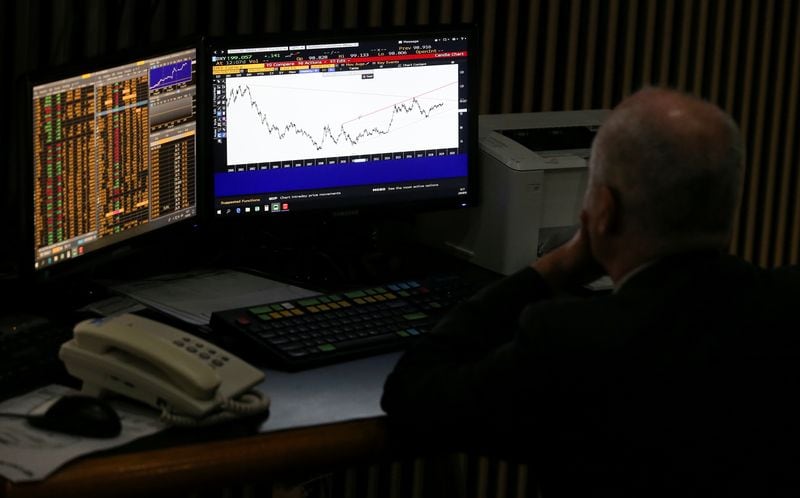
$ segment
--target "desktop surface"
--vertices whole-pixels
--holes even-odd
[[[172,429],[93,456],[72,462],[45,480],[33,483],[15,484],[0,478],[0,497],[71,496],[141,496],[173,491],[204,490],[216,486],[275,480],[300,473],[312,473],[349,464],[386,458],[390,445],[380,401],[383,382],[397,360],[398,354],[388,354],[297,373],[265,370],[266,378],[260,387],[272,397],[272,407],[268,417],[255,427],[249,420],[202,430]]]
[[[45,481],[28,485],[4,484],[4,496],[86,496],[107,494],[122,482],[129,495],[146,494],[163,485],[171,489],[200,489],[206,483],[235,481],[242,478],[262,481],[302,469],[321,469],[384,457],[391,446],[379,402],[384,381],[401,353],[395,352],[346,361],[323,367],[288,373],[262,364],[266,377],[260,387],[272,398],[270,415],[256,427],[246,422],[201,432],[175,429],[162,436],[155,436],[94,458],[83,459],[71,464]],[[341,279],[318,279],[314,281],[321,291],[327,292],[366,283],[386,282],[386,275],[408,277],[431,274],[437,271],[472,272],[496,278],[493,273],[408,240],[403,244],[392,238],[392,242],[373,247],[381,264],[367,264],[360,256],[351,258],[348,263],[360,267]],[[281,275],[292,278],[294,272],[280,273],[280,265],[264,257],[263,248],[253,247],[245,258],[240,254],[232,256],[237,263],[245,263],[255,271],[267,271],[273,278]],[[230,350],[230,338],[217,336],[212,332],[204,338],[221,340],[222,347]],[[65,309],[59,317],[61,321],[77,316],[74,309]],[[171,484],[159,483],[155,476],[171,475]],[[305,261],[308,254],[297,254],[299,261]],[[136,268],[127,268],[125,273],[136,274]],[[148,315],[159,319],[159,314],[148,311]],[[35,309],[35,298],[27,301]],[[125,469],[123,478],[117,477],[121,469]],[[303,264],[297,263],[293,268],[302,268]],[[230,262],[226,257],[217,261]],[[193,333],[198,330],[186,326]]]

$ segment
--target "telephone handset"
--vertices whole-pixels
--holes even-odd
[[[83,381],[83,392],[97,397],[107,390],[133,398],[160,409],[164,420],[175,425],[191,425],[212,423],[220,420],[266,411],[270,400],[259,391],[250,389],[264,379],[264,373],[216,346],[186,332],[134,314],[123,314],[112,317],[84,320],[74,327],[74,338],[62,345],[59,355],[69,373]]]

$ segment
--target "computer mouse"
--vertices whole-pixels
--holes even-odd
[[[109,403],[98,398],[82,395],[68,395],[60,398],[49,407],[43,415],[27,417],[28,423],[38,428],[63,433],[80,436],[98,438],[110,438],[119,435],[121,431],[121,422],[119,416]]]

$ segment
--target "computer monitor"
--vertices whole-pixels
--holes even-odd
[[[298,213],[351,213],[385,209],[406,210],[440,207],[468,207],[475,201],[475,157],[477,117],[476,79],[476,33],[474,27],[424,27],[411,31],[366,31],[331,34],[291,34],[275,37],[211,40],[208,48],[209,100],[207,108],[211,138],[209,150],[212,179],[214,218],[259,216],[263,218]]]
[[[135,238],[157,229],[193,218],[198,214],[197,161],[197,47],[185,47],[145,57],[119,58],[64,73],[33,76],[28,83],[31,128],[30,165],[31,213],[28,223],[32,233],[28,259],[35,274],[42,274],[73,261],[86,260],[85,255]]]

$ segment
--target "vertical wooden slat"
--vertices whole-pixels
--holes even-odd
[[[762,187],[764,166],[762,162],[765,156],[763,149],[764,141],[764,128],[766,117],[766,102],[768,83],[770,75],[769,59],[772,47],[770,36],[759,37],[761,43],[760,66],[758,85],[756,89],[756,119],[753,127],[754,139],[752,151],[751,174],[749,182],[749,205],[746,230],[748,253],[747,259],[765,264],[764,257],[768,255],[754,253],[757,246],[757,236],[759,225],[762,225],[757,218],[757,207],[769,203],[772,199],[759,199],[759,193]],[[767,0],[766,11],[762,33],[771,34],[773,23],[775,0]]]
[[[728,45],[729,54],[728,63],[726,97],[725,109],[730,115],[735,116],[734,107],[737,84],[737,80],[734,76],[737,72],[740,55],[739,44],[741,39],[740,35],[743,15],[742,10],[742,0],[736,0],[732,13],[733,19]],[[743,197],[736,209],[730,247],[730,252],[741,255],[739,240],[739,235],[741,228],[741,224],[742,214],[745,209]],[[744,124],[740,115],[738,123],[744,137]],[[741,185],[741,192],[743,193],[745,186]]]
[[[517,40],[517,33],[519,4],[519,0],[508,0],[508,14],[507,19],[499,21],[506,24],[505,49],[505,57],[503,61],[503,79],[501,83],[502,91],[501,112],[506,113],[512,112],[512,107],[514,95],[514,73],[519,65],[516,52]]]
[[[800,29],[795,29],[794,53],[792,66],[793,68],[790,86],[790,92],[787,121],[787,127],[783,161],[784,182],[788,188],[791,169],[797,167],[796,163],[800,157],[800,146],[794,140],[798,115],[798,105],[800,101],[800,56]],[[800,264],[800,173],[795,176],[796,181],[792,186],[795,201],[792,213],[793,222],[790,238],[790,250],[789,262],[793,264]],[[800,25],[800,9],[797,10],[794,26]],[[782,193],[781,206],[784,206],[784,198]],[[790,204],[786,195],[785,204]],[[786,210],[782,207],[781,212],[786,214]]]
[[[479,110],[484,114],[489,112],[491,98],[493,61],[491,56],[495,41],[495,20],[496,0],[487,0],[484,4],[484,9],[482,21],[484,28],[483,28],[481,80],[481,90]]]
[[[344,492],[343,496],[346,498],[357,498],[358,478],[358,472],[356,468],[349,468],[345,471],[344,488]]]
[[[352,28],[357,25],[358,17],[358,0],[345,0],[343,8],[343,24],[345,28]]]
[[[389,498],[401,498],[402,466],[400,462],[392,462],[389,468]]]
[[[679,48],[679,52],[677,88],[683,91],[687,91],[687,84],[689,64],[689,52],[691,40],[691,29],[693,17],[693,0],[683,0],[681,36]]]
[[[498,462],[496,470],[496,483],[494,497],[499,498],[506,498],[508,495],[508,463],[502,460]]]
[[[210,12],[210,35],[220,35],[224,33],[225,28],[224,24],[225,20],[225,11],[224,2],[220,0],[211,0],[209,5],[205,8],[208,8]]]
[[[394,7],[393,14],[393,25],[397,26],[405,24],[407,4],[406,6],[406,0],[395,0],[393,3]]]
[[[319,0],[317,15],[312,16],[312,27],[317,27],[323,30],[330,30],[333,26],[333,0]]]
[[[412,490],[411,498],[422,498],[424,495],[424,478],[425,460],[421,458],[416,458],[413,463]]]
[[[105,18],[105,8],[107,4],[96,0],[92,0],[89,5],[87,14],[86,29],[87,33],[84,42],[84,48],[83,53],[87,56],[92,57],[98,54],[105,40],[106,35],[105,32],[106,27]],[[162,16],[165,25],[166,21],[166,16]]]
[[[636,55],[635,51],[636,43],[636,26],[639,0],[630,0],[628,4],[628,15],[627,17],[625,51],[624,68],[622,82],[622,97],[632,94],[634,64]]]
[[[60,45],[62,49],[66,44],[56,36],[57,30],[55,25],[48,26],[46,22],[39,23],[38,19],[46,19],[42,12],[44,8],[39,1],[14,3],[16,14],[15,19],[16,25],[22,27],[12,33],[15,60],[19,66],[15,72],[15,77],[28,71],[39,64],[54,64],[53,56]],[[55,21],[59,12],[62,16],[66,6],[56,4],[52,5],[51,23]],[[51,60],[42,60],[43,48],[49,40]],[[46,33],[39,37],[30,37],[30,33],[43,27]],[[127,27],[119,26],[120,36],[124,32],[130,36],[131,27]]]
[[[538,36],[536,27],[538,23],[538,19],[540,8],[540,0],[532,0],[530,7],[528,20],[527,24],[528,28],[526,39],[524,56],[526,63],[524,66],[523,87],[522,112],[531,112],[533,108],[534,97],[536,89],[535,80],[536,73],[538,66],[537,56]]]
[[[130,22],[117,22],[114,27],[118,31],[116,38],[117,45],[116,48],[128,47],[132,45],[135,28]],[[120,19],[130,20],[134,18],[134,7],[133,2],[126,2],[121,9],[120,15]],[[208,31],[208,26],[204,25],[200,28]]]
[[[659,76],[658,81],[660,86],[666,86],[669,82],[670,58],[672,43],[673,26],[674,18],[675,0],[667,0],[664,3],[664,12],[662,42],[661,46]]]
[[[238,19],[236,20],[237,30],[238,33],[249,34],[253,32],[253,24],[254,20],[251,14],[253,7],[253,0],[240,0],[239,4]]]
[[[381,26],[382,22],[382,12],[383,2],[369,2],[369,25],[372,27],[377,27]]]
[[[477,498],[488,498],[489,463],[489,462],[487,457],[479,457],[477,464],[476,489],[476,494]]]
[[[611,108],[613,92],[614,76],[616,70],[615,57],[619,12],[619,0],[610,0],[608,11],[608,28],[606,40],[606,48],[604,66],[604,75],[602,87],[602,99],[601,104],[603,108]]]
[[[378,498],[379,482],[380,467],[376,464],[369,467],[367,479],[367,492],[366,494],[367,498]]]
[[[525,464],[518,464],[517,472],[516,489],[516,498],[525,498],[528,494],[528,487],[529,483],[528,478],[528,466]]]
[[[642,56],[642,84],[649,85],[653,80],[653,68],[654,46],[656,21],[657,7],[656,0],[648,0],[646,11],[646,21],[644,45]]]
[[[268,0],[265,12],[264,27],[268,33],[274,33],[280,31],[281,27],[281,0]]]
[[[551,0],[548,11],[546,34],[544,73],[542,102],[541,111],[552,111],[555,79],[555,68],[558,46],[560,3],[558,0]]]
[[[739,45],[741,38],[741,28],[743,15],[742,0],[736,0],[732,12],[733,19],[727,48],[729,52],[728,62],[726,98],[725,109],[729,114],[734,114],[734,103],[736,96],[736,86],[738,80],[734,77],[737,74],[738,64],[740,57]]]
[[[567,59],[566,64],[564,110],[573,110],[575,93],[577,68],[577,57],[580,29],[580,24],[581,4],[580,0],[572,0],[570,7],[570,19],[568,37]]]
[[[586,46],[586,61],[584,75],[584,82],[582,104],[582,109],[589,109],[593,108],[593,104],[592,99],[594,83],[594,76],[596,61],[596,53],[595,48],[598,42],[597,38],[599,11],[600,2],[590,2],[590,6],[587,31]]]
[[[467,23],[474,22],[474,0],[464,0],[462,3],[462,10],[461,21]]]
[[[754,74],[755,66],[755,46],[757,38],[758,16],[754,6],[747,29],[747,42],[744,73],[746,75],[741,98],[742,108],[740,123],[743,136],[747,137],[751,127],[749,123],[753,84],[750,75]],[[740,230],[744,228],[745,238],[740,255],[746,259],[751,259],[753,254],[752,231],[748,228],[755,217],[755,209],[753,195],[757,193],[757,182],[752,181],[752,174],[748,174],[745,179],[749,178],[750,182],[745,184],[745,190],[750,195],[743,200],[741,225]],[[748,169],[752,171],[753,163],[757,157],[752,150],[748,150]]]
[[[455,470],[452,481],[454,490],[453,496],[466,497],[468,494],[470,476],[467,474],[470,467],[469,462],[470,459],[466,453],[457,453],[453,459],[453,466]]]
[[[453,18],[453,0],[442,0],[439,2],[440,6],[440,18],[442,23],[446,24],[451,22]],[[373,2],[376,3],[381,3],[379,2]]]
[[[190,34],[197,26],[197,10],[195,7],[195,2],[191,0],[180,0],[178,10],[178,21],[180,34],[183,36]],[[253,23],[255,24],[256,20],[254,18]]]
[[[696,54],[693,86],[692,90],[694,94],[700,96],[702,92],[702,87],[704,79],[707,73],[705,66],[705,58],[709,4],[709,0],[701,0],[700,7],[700,11],[698,21],[698,29],[696,41],[693,48]]]
[[[430,4],[429,0],[417,0],[417,17],[416,21],[418,25],[424,25],[429,23],[430,11]]]
[[[725,49],[732,50],[731,46],[723,47],[724,32],[727,2],[719,2],[714,16],[716,20],[714,35],[713,58],[709,96],[710,100],[721,107],[720,96],[720,91],[721,71],[723,56]]]
[[[293,29],[298,31],[307,30],[308,8],[308,0],[295,0],[290,4],[294,7],[293,25]]]
[[[768,92],[774,96],[774,101],[770,105],[772,117],[768,158],[766,165],[767,169],[765,177],[765,195],[764,210],[760,220],[762,227],[760,239],[760,262],[764,265],[781,261],[783,257],[784,229],[779,225],[774,233],[772,229],[777,176],[776,167],[778,160],[778,140],[780,136],[780,128],[781,118],[785,109],[783,105],[784,81],[786,74],[786,61],[789,20],[789,14],[784,12],[785,15],[781,16],[781,22],[778,47],[777,70],[771,68],[769,72],[776,76],[771,82],[772,89]],[[761,94],[766,93],[767,88],[761,88]],[[788,4],[783,8],[788,9]]]

